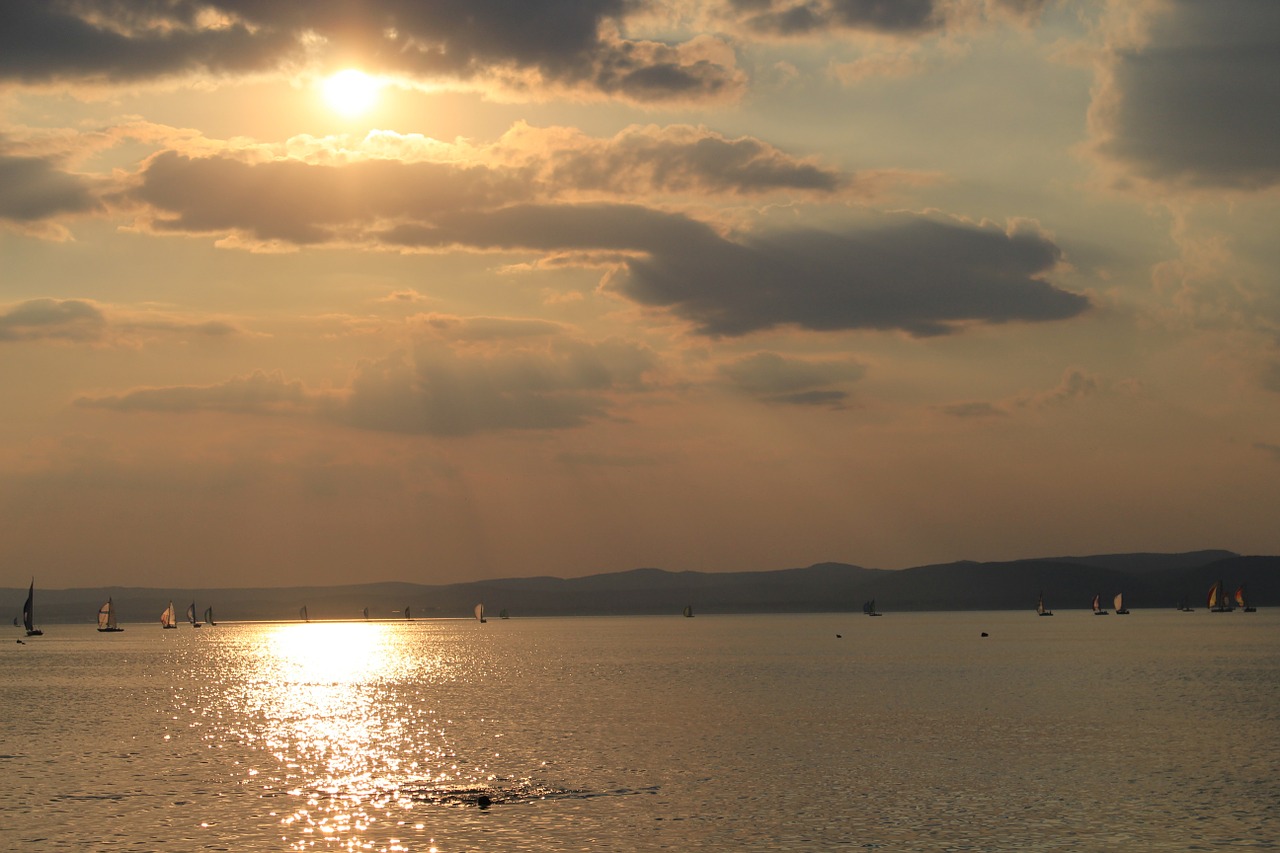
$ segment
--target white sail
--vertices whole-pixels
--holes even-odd
[[[1123,609],[1123,593],[1118,593],[1114,598],[1113,603],[1114,609],[1118,611]]]
[[[484,614],[484,607],[483,602],[475,606],[474,614],[477,620],[482,623],[486,622]]]
[[[300,619],[305,622],[309,622],[309,618],[308,614],[307,607],[304,605],[299,612]]]
[[[101,606],[98,615],[98,631],[103,632],[118,632],[123,630],[117,626],[116,616],[112,599],[109,597],[106,603]]]
[[[176,628],[176,620],[173,602],[171,600],[161,616],[161,622],[162,628]]]

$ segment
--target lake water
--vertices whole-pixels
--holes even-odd
[[[99,634],[90,626],[48,626],[45,636],[1,649],[0,850],[279,850],[462,851],[1197,850],[1280,847],[1280,613],[1139,612],[1102,619],[1078,610],[1040,619],[1030,612],[657,617],[229,625],[163,632],[158,625],[126,625],[124,634]]]

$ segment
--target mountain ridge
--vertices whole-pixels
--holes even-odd
[[[960,561],[889,570],[832,562],[758,572],[671,571],[649,567],[570,578],[531,576],[431,585],[394,581],[341,585],[244,588],[161,588],[117,586],[36,591],[36,622],[48,624],[92,621],[102,600],[113,597],[121,622],[155,622],[171,598],[181,613],[192,600],[200,611],[211,604],[219,621],[296,620],[303,604],[313,620],[360,618],[365,606],[376,619],[402,618],[405,606],[418,618],[467,617],[480,600],[492,615],[504,608],[519,616],[675,614],[690,604],[696,613],[825,612],[860,611],[863,601],[874,598],[880,611],[1033,609],[1041,592],[1050,609],[1086,608],[1095,593],[1107,600],[1123,591],[1128,608],[1173,608],[1184,600],[1202,609],[1208,588],[1221,577],[1231,591],[1245,583],[1253,606],[1280,605],[1280,556],[1245,556],[1218,549],[1168,554],[1147,552],[984,562]],[[26,588],[0,589],[17,614],[25,597]]]

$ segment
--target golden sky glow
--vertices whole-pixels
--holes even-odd
[[[941,0],[888,4],[738,2],[567,4],[487,0],[466,20],[432,4],[359,3],[340,16],[312,4],[124,3],[98,10],[63,2],[4,5],[0,17],[0,495],[0,563],[21,571],[0,587],[123,584],[249,585],[583,574],[640,567],[757,571],[831,560],[888,568],[959,559],[1213,548],[1275,554],[1280,493],[1280,251],[1273,238],[1280,184],[1279,50],[1268,50],[1276,12],[1270,0],[1111,2],[1107,0]]]

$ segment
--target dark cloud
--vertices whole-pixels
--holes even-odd
[[[480,166],[371,160],[339,166],[316,165],[290,160],[250,163],[225,157],[192,158],[172,151],[155,156],[148,164],[133,197],[159,211],[158,229],[201,233],[243,231],[265,240],[278,240],[303,245],[341,239],[340,226],[365,223],[384,218],[428,219],[451,209],[493,206],[516,200],[528,193],[527,181]]]
[[[61,215],[96,211],[100,206],[89,184],[85,179],[62,170],[54,163],[38,157],[0,155],[0,219],[18,223],[31,223]]]
[[[212,29],[197,24],[197,3],[112,2],[96,3],[85,0],[48,0],[44,2],[0,2],[0,77],[28,83],[42,83],[60,79],[91,78],[125,82],[164,77],[200,69],[215,72],[258,71],[271,68],[297,49],[296,35],[269,30],[252,31],[242,23]]]
[[[160,152],[147,163],[130,198],[154,210],[156,230],[198,233],[242,232],[261,240],[307,245],[345,240],[358,241],[374,223],[441,223],[457,212],[488,211],[532,199],[581,196],[632,197],[663,193],[696,192],[702,194],[748,195],[778,191],[830,194],[842,184],[840,173],[791,156],[754,138],[729,139],[703,129],[679,126],[665,129],[634,128],[610,139],[575,138],[551,142],[554,135],[525,128],[509,144],[531,146],[513,165],[465,165],[454,163],[361,160],[337,165],[288,160],[252,161],[225,156],[193,157],[173,151]],[[422,226],[408,229],[423,234]]]
[[[969,322],[1044,321],[1073,317],[1088,308],[1087,298],[1055,288],[1043,278],[1060,259],[1060,249],[1042,235],[909,217],[883,227],[839,233],[800,230],[729,240],[695,218],[637,205],[519,203],[533,193],[527,177],[488,168],[364,161],[340,167],[281,161],[253,164],[225,158],[194,159],[168,152],[154,159],[146,171],[135,197],[157,208],[159,229],[205,232],[247,232],[260,239],[306,244],[349,238],[399,248],[626,253],[626,269],[612,284],[616,291],[639,303],[669,309],[709,335],[737,335],[788,324],[816,330],[902,329],[916,335],[945,334]],[[708,175],[678,155],[672,173]],[[748,160],[764,149],[746,144]]]
[[[875,229],[842,233],[798,231],[753,238],[739,244],[725,240],[691,240],[661,246],[648,258],[629,261],[629,274],[616,285],[621,293],[642,304],[665,307],[695,323],[702,334],[740,335],[785,324],[815,330],[900,329],[919,336],[946,334],[969,322],[1047,321],[1074,317],[1089,308],[1087,298],[1055,288],[1042,278],[1060,260],[1060,249],[1041,235],[1024,232],[1009,234],[996,229],[922,219],[914,219]]]
[[[0,3],[0,77],[32,83],[84,78],[128,82],[199,71],[217,73],[269,72],[300,63],[310,54],[329,55],[376,70],[434,79],[505,79],[513,88],[555,86],[584,88],[641,101],[699,100],[737,94],[744,82],[741,72],[708,57],[696,46],[625,40],[607,33],[618,32],[628,14],[645,6],[638,0],[371,0],[359,3],[299,3],[292,0],[112,0],[51,0]]]
[[[739,389],[768,402],[810,406],[837,406],[845,401],[848,393],[836,387],[860,380],[865,374],[865,366],[850,360],[788,358],[772,352],[760,352],[720,367],[720,374]]]
[[[1252,189],[1266,188],[1280,182],[1280,50],[1280,4],[1270,0],[1224,0],[1208,3],[1197,0],[1172,0],[1153,21],[1149,41],[1144,47],[1120,53],[1115,59],[1112,81],[1117,102],[1103,151],[1130,164],[1143,177],[1195,186]]]

